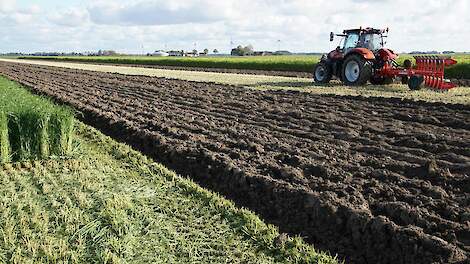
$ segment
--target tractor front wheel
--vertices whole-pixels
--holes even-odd
[[[331,70],[327,63],[322,61],[323,62],[318,63],[314,68],[314,79],[315,83],[322,84],[324,84],[329,83],[332,77],[332,76]]]
[[[358,86],[366,84],[371,78],[372,74],[372,66],[370,62],[365,59],[362,56],[355,54],[348,56],[345,60],[343,64],[342,73],[342,78],[344,83],[349,86]]]

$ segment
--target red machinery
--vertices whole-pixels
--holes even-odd
[[[376,85],[388,84],[392,83],[395,78],[401,77],[402,83],[408,85],[410,89],[415,90],[420,89],[423,84],[429,87],[437,89],[447,90],[457,86],[444,78],[444,68],[457,63],[454,59],[434,55],[424,56],[414,56],[416,64],[413,68],[411,60],[405,60],[402,67],[395,60],[399,57],[391,50],[384,47],[386,35],[389,29],[383,30],[368,28],[360,28],[358,29],[344,30],[342,34],[336,34],[336,36],[344,37],[344,43],[343,48],[339,46],[328,54],[323,56],[319,63],[315,66],[314,73],[314,79],[316,83],[327,83],[331,80],[332,76],[337,76],[344,84],[352,86],[359,85],[363,85],[369,82]],[[331,32],[329,41],[333,41],[335,34]]]

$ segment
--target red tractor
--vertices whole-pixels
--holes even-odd
[[[330,33],[330,41],[333,41],[335,35],[344,38],[344,45],[338,47],[326,55],[323,55],[319,63],[315,66],[314,73],[314,79],[316,83],[325,84],[329,82],[334,75],[345,84],[351,86],[365,85],[368,81],[375,85],[392,84],[395,78],[400,77],[403,84],[408,84],[409,88],[413,90],[420,89],[423,84],[432,88],[443,89],[447,90],[457,86],[444,78],[444,67],[455,64],[457,62],[449,57],[431,56],[415,56],[416,66],[413,68],[411,60],[405,60],[402,67],[395,60],[399,57],[391,49],[384,48],[385,40],[388,29],[384,30],[369,28],[360,28],[358,29],[343,30],[343,34],[338,34]]]

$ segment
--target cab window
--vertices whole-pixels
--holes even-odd
[[[377,50],[381,48],[381,46],[382,40],[380,35],[374,34],[367,34],[363,35],[363,44],[360,46],[371,50]]]
[[[356,47],[359,40],[359,35],[357,34],[348,34],[345,41],[344,50],[348,50],[349,49],[354,48]]]

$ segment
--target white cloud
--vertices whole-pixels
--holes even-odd
[[[84,26],[89,22],[89,14],[87,10],[77,8],[73,8],[71,9],[65,10],[61,12],[54,13],[49,16],[49,20],[54,23],[61,26],[75,27],[79,27]]]
[[[218,21],[223,19],[224,9],[220,10],[216,8],[219,4],[201,0],[187,1],[185,5],[180,2],[175,2],[163,0],[158,0],[154,1],[145,1],[128,4],[117,4],[114,2],[103,2],[95,4],[88,8],[92,21],[98,24],[119,25],[167,25],[193,23],[208,23]]]
[[[278,48],[277,39],[281,40],[281,48],[296,51],[326,51],[335,47],[337,43],[329,43],[328,36],[330,31],[339,32],[346,28],[362,26],[390,27],[389,46],[398,51],[425,50],[470,50],[468,43],[470,39],[470,3],[466,0],[385,0],[381,1],[363,0],[228,0],[222,1],[200,0],[182,0],[178,1],[156,0],[115,1],[111,0],[91,0],[62,8],[49,5],[19,7],[15,0],[0,0],[0,27],[3,41],[0,47],[0,52],[19,50],[27,52],[38,51],[77,51],[107,49],[114,49],[121,52],[142,52],[142,44],[146,53],[161,48],[192,49],[196,42],[199,49],[207,48],[229,51],[231,39],[236,44],[251,44],[258,50],[273,50]]]
[[[1,0],[0,3],[0,13],[4,12],[8,12],[13,11],[16,5],[16,1],[14,0]]]

